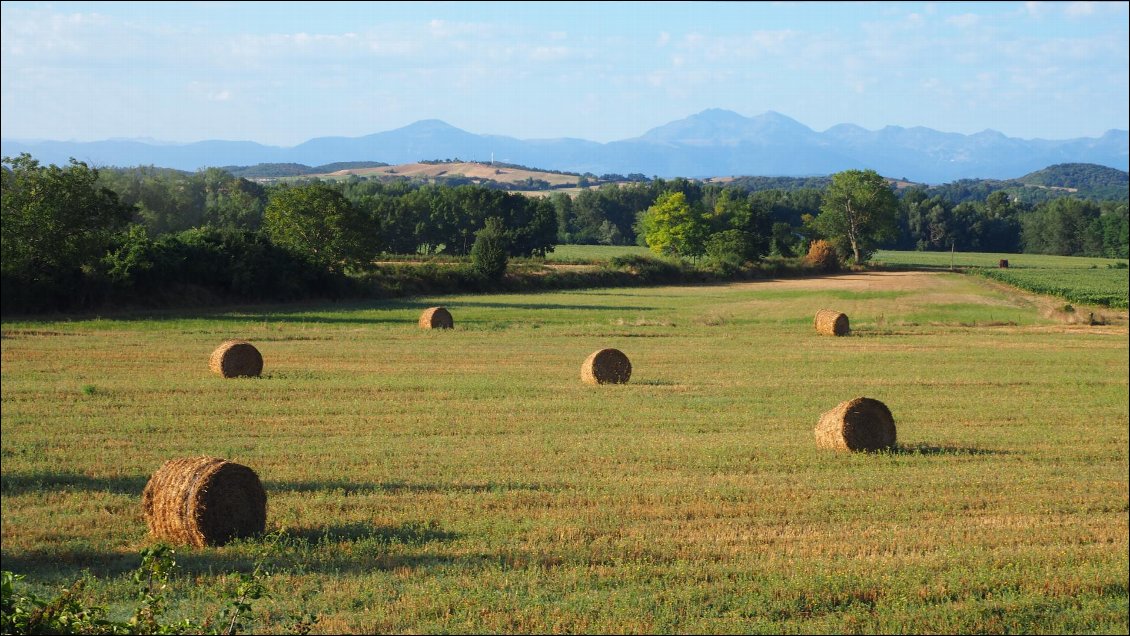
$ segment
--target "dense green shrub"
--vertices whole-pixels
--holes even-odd
[[[712,234],[707,240],[705,247],[706,261],[707,265],[723,273],[731,273],[736,271],[748,261],[755,260],[757,255],[750,233],[741,230],[731,229]]]
[[[290,300],[341,291],[346,284],[344,277],[324,270],[272,243],[261,233],[242,230],[224,230],[213,228],[200,228],[151,239],[137,225],[121,236],[118,246],[101,261],[118,301],[140,301],[170,293],[180,293],[185,285],[202,288],[221,298],[255,300]]]
[[[642,282],[673,282],[681,279],[686,271],[686,267],[681,263],[670,260],[640,255],[625,255],[611,258],[609,262],[609,267],[626,271],[635,276]]]
[[[470,253],[472,268],[487,280],[499,280],[505,273],[508,262],[506,233],[501,220],[493,217],[486,220],[483,228],[476,233],[476,238]]]

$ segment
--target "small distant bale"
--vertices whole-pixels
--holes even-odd
[[[1008,259],[1000,259],[999,262],[998,266],[1002,269],[1009,268],[1009,263]]]
[[[604,384],[609,383],[616,384],[627,383],[630,378],[632,369],[630,362],[625,354],[615,348],[607,348],[596,351],[586,358],[581,368],[581,378],[584,383],[591,384]]]
[[[823,309],[815,314],[814,323],[815,330],[821,335],[838,336],[845,336],[850,334],[850,326],[848,317],[845,314],[831,310]]]
[[[215,349],[211,355],[209,364],[211,371],[225,378],[244,377],[257,377],[261,374],[263,366],[263,359],[260,353],[254,346],[247,342],[239,340],[228,340]]]
[[[151,477],[142,493],[142,508],[151,536],[174,544],[195,546],[222,545],[234,539],[256,536],[265,530],[267,496],[257,474],[250,468],[218,458],[203,456],[170,460],[160,467]]]
[[[815,430],[815,434],[818,447],[840,450],[861,451],[876,451],[894,448],[896,441],[896,429],[892,414],[886,405],[875,399],[860,397],[843,402],[833,409],[823,413]]]
[[[446,308],[442,307],[433,307],[425,310],[421,315],[418,322],[419,327],[425,329],[452,329],[454,325],[452,316]]]

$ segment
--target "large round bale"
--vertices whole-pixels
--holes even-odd
[[[581,380],[588,384],[627,383],[630,378],[632,368],[630,362],[625,354],[615,348],[605,348],[597,351],[588,356],[581,367]]]
[[[815,329],[820,335],[841,336],[845,336],[850,334],[850,330],[849,319],[845,314],[831,310],[823,309],[815,314],[814,323]]]
[[[427,329],[453,329],[453,317],[445,307],[433,307],[425,310],[421,315],[418,322],[420,328]]]
[[[893,448],[896,443],[896,427],[891,413],[887,406],[875,399],[860,397],[840,403],[836,408],[823,413],[815,430],[815,434],[818,447],[854,451],[875,451]]]
[[[257,377],[261,374],[263,366],[263,359],[260,353],[254,346],[247,342],[239,340],[227,340],[215,349],[211,355],[209,364],[211,371],[225,378],[244,377]]]
[[[224,544],[233,539],[260,535],[265,529],[267,496],[257,475],[251,468],[217,458],[204,456],[169,460],[152,475],[142,494],[143,513],[150,533],[159,540],[199,547]]]

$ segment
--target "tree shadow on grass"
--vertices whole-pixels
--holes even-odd
[[[410,521],[401,524],[386,525],[358,522],[297,529],[282,529],[268,535],[235,541],[226,545],[200,548],[175,546],[175,559],[182,576],[213,575],[230,572],[252,572],[259,563],[274,572],[291,572],[336,573],[441,566],[464,561],[467,557],[420,550],[431,544],[450,542],[460,538],[461,534],[443,529],[434,521]],[[3,569],[26,575],[35,582],[68,585],[88,571],[98,578],[119,576],[137,569],[141,562],[140,553],[131,551],[98,550],[88,546],[63,544],[23,551],[2,550]],[[144,544],[153,545],[158,541],[146,539]]]
[[[55,491],[96,491],[140,496],[149,477],[140,476],[92,477],[84,474],[61,471],[23,472],[0,474],[0,490],[5,496],[24,494],[30,492]]]
[[[592,311],[652,311],[658,308],[654,306],[642,306],[622,305],[605,307],[601,306],[573,304],[547,303],[517,303],[474,301],[460,301],[448,306],[449,309],[463,307],[480,307],[510,309],[539,310],[569,310]]]
[[[26,575],[28,579],[39,583],[65,585],[72,583],[86,571],[100,577],[116,575],[136,569],[140,565],[141,559],[138,553],[100,551],[88,547],[56,545],[32,550],[20,551],[0,550],[0,558],[3,570]]]
[[[915,444],[899,444],[894,448],[886,452],[896,455],[929,455],[972,456],[989,456],[1010,455],[1011,451],[995,449],[988,449],[973,447],[941,445],[934,445],[923,443]]]
[[[460,534],[444,530],[435,522],[408,522],[397,525],[376,525],[364,522],[356,522],[329,526],[282,530],[280,534],[280,543],[284,545],[310,545],[355,543],[368,542],[378,545],[400,544],[411,546],[419,546],[435,542],[447,542],[460,538]]]
[[[404,319],[392,316],[358,318],[338,315],[343,313],[369,311],[423,310],[435,304],[419,300],[399,299],[380,300],[316,301],[246,305],[227,304],[197,308],[148,309],[140,308],[116,310],[112,308],[104,308],[93,314],[78,313],[66,315],[68,320],[102,320],[112,322],[177,322],[189,320],[204,320],[220,322],[261,323],[267,322],[329,324],[348,324],[405,323]],[[7,330],[5,336],[25,335]],[[69,335],[62,333],[44,333],[42,335]],[[50,320],[54,318],[45,316],[37,319]],[[317,314],[335,314],[330,316]]]
[[[509,482],[455,483],[411,483],[400,481],[373,483],[363,483],[341,480],[313,481],[295,481],[263,480],[263,485],[269,496],[278,492],[327,492],[340,491],[344,496],[389,493],[499,493],[515,491],[532,491],[555,492],[566,488],[564,484],[528,482]],[[23,472],[0,474],[0,490],[5,496],[39,492],[79,491],[90,492],[105,492],[140,497],[149,477],[143,475],[107,477],[92,477],[84,474],[60,471]]]
[[[268,481],[263,484],[268,493],[281,491],[298,492],[313,492],[342,491],[345,496],[384,493],[498,493],[516,491],[530,491],[555,492],[565,489],[565,484],[526,482],[499,482],[442,484],[430,483],[411,483],[400,481],[392,481],[376,483],[362,483],[330,480],[326,481]]]

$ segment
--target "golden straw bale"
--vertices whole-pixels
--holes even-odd
[[[831,310],[823,309],[815,314],[814,323],[815,329],[820,335],[845,336],[850,334],[850,330],[849,319],[845,314]]]
[[[632,369],[631,364],[626,355],[617,349],[607,348],[596,351],[585,360],[581,368],[581,380],[588,384],[621,383],[627,383],[630,378]]]
[[[445,307],[433,307],[424,311],[421,315],[418,322],[420,328],[427,329],[453,329],[453,317]]]
[[[896,429],[892,414],[886,405],[875,399],[860,397],[840,403],[836,408],[823,413],[815,430],[817,447],[856,451],[860,450],[875,451],[893,448],[896,443]]]
[[[217,458],[203,456],[166,461],[151,477],[142,494],[143,514],[150,532],[156,539],[182,545],[201,547],[208,545],[221,545],[233,539],[260,535],[265,529],[267,496],[256,473],[248,467]]]
[[[261,374],[263,366],[263,359],[260,353],[254,346],[247,342],[238,340],[229,340],[222,343],[211,355],[209,364],[211,371],[225,378],[244,377],[256,377]]]

